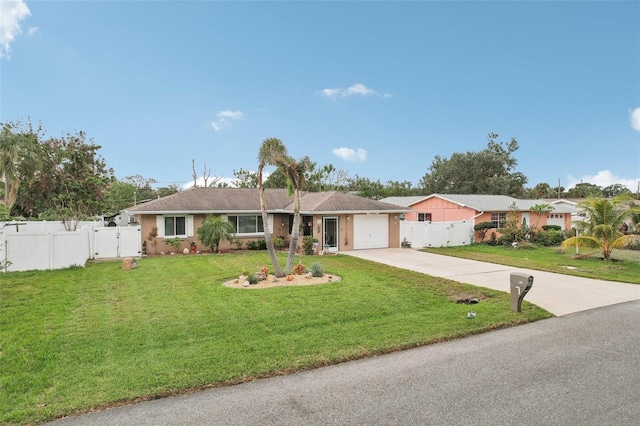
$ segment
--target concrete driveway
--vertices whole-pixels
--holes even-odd
[[[558,316],[640,299],[640,285],[630,284],[585,278],[513,267],[422,252],[414,249],[376,249],[340,252],[344,254],[426,274],[502,291],[510,292],[510,272],[520,271],[534,276],[534,284],[524,299],[535,304]]]

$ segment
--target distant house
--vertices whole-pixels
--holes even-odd
[[[182,240],[181,250],[194,242],[201,248],[201,243],[197,238],[197,230],[208,215],[219,215],[230,221],[234,227],[236,239],[244,242],[265,237],[263,227],[258,189],[222,188],[195,188],[125,209],[125,213],[134,218],[140,224],[143,241],[147,239],[154,227],[157,233],[157,251],[167,251],[172,249],[163,241],[177,237]],[[300,206],[301,220],[300,236],[310,235],[316,238],[324,249],[330,251],[343,251],[373,248],[399,247],[399,218],[407,209],[399,206],[346,193],[333,191],[316,193],[308,192],[302,193]],[[272,235],[290,241],[293,223],[293,197],[289,197],[286,189],[265,189],[265,195],[268,212],[268,225]],[[233,247],[229,242],[222,242],[221,249]]]
[[[524,200],[502,195],[437,194],[418,197],[390,197],[380,200],[386,202],[396,204],[410,209],[404,216],[405,220],[411,220],[421,222],[447,222],[472,221],[476,224],[482,222],[492,222],[496,229],[503,227],[509,213],[514,206],[519,215],[519,223],[525,223],[530,226],[558,225],[565,229],[569,229],[571,225],[571,215],[577,211],[573,208],[562,205],[555,205],[552,211],[539,215],[530,211],[533,206],[541,204],[552,204],[544,200]]]

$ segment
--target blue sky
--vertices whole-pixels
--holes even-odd
[[[41,121],[49,136],[82,129],[102,147],[100,152],[119,178],[139,174],[163,184],[190,184],[192,158],[200,175],[205,161],[213,176],[232,178],[234,169],[256,170],[258,146],[268,137],[280,138],[294,157],[308,156],[320,166],[329,163],[353,176],[418,183],[436,156],[450,157],[451,153],[484,150],[488,132],[498,132],[500,141],[519,140],[518,169],[528,177],[528,188],[542,182],[569,187],[582,181],[604,186],[621,182],[635,191],[640,180],[640,2],[547,1],[543,2],[433,2],[344,2],[88,1],[0,1],[0,122],[30,116],[33,122]]]

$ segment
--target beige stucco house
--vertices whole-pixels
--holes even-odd
[[[197,237],[197,230],[208,215],[221,215],[232,223],[235,230],[235,239],[243,241],[255,240],[265,237],[258,189],[224,188],[195,188],[128,208],[124,210],[140,225],[142,238],[145,242],[153,229],[157,230],[157,252],[173,250],[163,240],[178,237],[182,243],[181,250],[190,246],[194,241],[199,248],[203,248]],[[319,240],[322,249],[333,252],[373,248],[396,248],[400,246],[399,227],[399,218],[407,209],[400,206],[341,192],[302,192],[300,207],[301,219],[300,244],[304,235],[311,235]],[[273,237],[283,237],[288,243],[292,232],[294,199],[287,194],[287,189],[266,189],[265,194],[268,216],[268,227]],[[220,244],[222,250],[235,247],[230,243],[224,242]]]

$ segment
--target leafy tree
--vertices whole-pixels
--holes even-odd
[[[578,198],[601,197],[602,195],[602,188],[594,184],[588,183],[579,183],[572,188],[567,191],[567,197],[572,198]]]
[[[513,138],[507,143],[496,142],[497,134],[489,133],[487,147],[483,150],[478,152],[454,153],[449,159],[436,155],[428,171],[418,184],[425,193],[480,194],[506,195],[518,197],[524,193],[524,189],[527,179],[522,173],[514,171],[518,161],[512,156],[519,147],[517,140]]]
[[[484,241],[486,234],[490,229],[494,229],[495,227],[494,223],[492,222],[487,221],[485,222],[481,222],[474,225],[474,230],[478,231],[478,234],[482,242]]]
[[[624,185],[616,183],[603,188],[601,192],[603,197],[613,197],[624,194],[631,196],[632,194],[631,190]]]
[[[272,265],[274,269],[274,273],[276,277],[281,277],[285,276],[278,262],[274,245],[271,237],[271,233],[268,222],[267,207],[264,192],[265,187],[263,183],[263,172],[266,165],[279,165],[283,158],[287,158],[287,151],[282,141],[276,138],[268,138],[262,142],[258,155],[258,163],[257,180],[259,192],[262,218],[266,245]]]
[[[604,259],[609,260],[613,249],[623,247],[637,237],[633,235],[624,235],[620,229],[625,220],[633,215],[640,212],[640,207],[629,207],[625,204],[633,200],[627,195],[619,195],[610,199],[598,197],[592,197],[579,203],[578,208],[583,209],[587,219],[575,222],[586,234],[569,238],[562,243],[561,247],[565,248],[572,246],[601,248]]]
[[[532,199],[557,198],[558,196],[557,188],[553,188],[547,183],[538,183],[535,187],[527,189],[524,194],[525,198]]]
[[[38,157],[34,155],[43,130],[40,126],[34,129],[30,122],[24,123],[20,121],[16,122],[1,123],[0,138],[0,179],[2,183],[2,202],[9,215],[17,200],[18,192],[21,184],[25,185],[32,181],[36,172],[39,168]]]
[[[249,171],[242,168],[236,172],[234,169],[233,173],[235,178],[232,182],[235,187],[242,188],[257,188],[257,172]]]
[[[379,199],[384,198],[386,193],[384,185],[379,180],[373,181],[367,178],[361,177],[357,175],[355,177],[348,180],[346,187],[347,191],[352,191],[357,193],[361,196],[374,199]]]
[[[197,233],[200,240],[205,246],[210,247],[213,252],[217,252],[221,241],[233,241],[234,235],[234,228],[231,222],[218,216],[208,215],[201,226],[198,228]]]
[[[16,202],[15,209],[21,216],[54,219],[75,219],[92,216],[103,212],[104,191],[114,179],[113,170],[108,168],[105,161],[98,153],[100,146],[86,140],[86,135],[82,130],[73,134],[69,133],[62,137],[49,139],[36,145],[31,154],[37,158],[40,167],[26,185],[21,185]],[[27,168],[30,166],[21,164]]]

